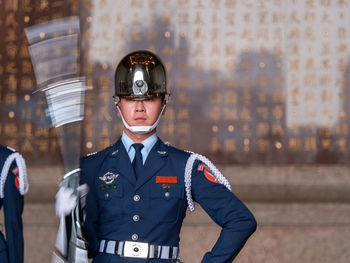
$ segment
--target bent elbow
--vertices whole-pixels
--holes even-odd
[[[245,216],[245,217],[241,222],[241,227],[242,231],[244,231],[247,236],[249,236],[253,234],[256,231],[257,227],[257,222],[255,218],[252,213],[250,213]]]
[[[250,235],[251,235],[256,231],[257,227],[257,222],[255,218],[253,217],[255,216],[252,216],[249,221],[248,230],[249,228]]]

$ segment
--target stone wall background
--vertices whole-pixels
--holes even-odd
[[[84,103],[85,111],[81,144],[82,155],[101,150],[116,141],[122,130],[122,122],[118,119],[113,98],[114,82],[113,78],[116,65],[128,52],[145,49],[156,52],[168,69],[168,82],[171,94],[166,114],[160,124],[158,131],[161,138],[177,147],[202,153],[217,163],[229,165],[236,164],[350,164],[350,119],[350,50],[348,46],[350,39],[350,3],[346,1],[263,0],[259,1],[217,0],[213,1],[159,0],[129,1],[117,0],[7,0],[0,2],[0,14],[4,18],[0,25],[0,32],[4,37],[0,45],[0,142],[19,151],[31,165],[61,165],[62,161],[57,133],[47,115],[44,93],[32,93],[37,89],[72,75],[86,76],[87,90]],[[68,20],[71,15],[81,22],[79,29],[68,25],[59,34],[73,34],[76,41],[79,32],[79,45],[74,41],[62,46],[57,33],[50,32],[42,23],[59,19]],[[36,25],[38,36],[32,44],[24,30]],[[48,76],[44,83],[40,81],[41,74]],[[69,57],[72,63],[67,62],[65,55],[72,50]],[[35,50],[38,43],[40,52],[29,52]]]

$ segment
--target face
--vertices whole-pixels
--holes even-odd
[[[131,126],[150,126],[154,124],[158,118],[164,103],[160,97],[156,97],[148,100],[132,100],[121,98],[118,104],[121,111],[126,122]],[[164,116],[165,111],[163,111]]]

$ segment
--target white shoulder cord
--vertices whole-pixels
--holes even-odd
[[[211,161],[204,156],[192,152],[186,151],[190,153],[192,153],[191,154],[187,161],[185,169],[185,174],[184,178],[186,194],[188,204],[190,211],[194,211],[194,205],[191,192],[191,181],[193,165],[196,159],[202,162],[207,166],[214,177],[217,180],[222,184],[228,189],[231,191],[231,186],[229,182],[215,166]]]
[[[21,195],[25,195],[28,191],[29,186],[28,181],[26,167],[25,162],[22,156],[18,153],[14,153],[10,155],[9,155],[4,164],[1,172],[0,189],[0,198],[4,198],[4,189],[7,176],[8,172],[13,161],[15,160],[18,168],[18,172],[19,176],[18,178],[19,182],[19,191]]]

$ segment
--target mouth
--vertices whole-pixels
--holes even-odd
[[[140,117],[136,118],[133,120],[137,123],[144,123],[146,120],[146,118]]]

